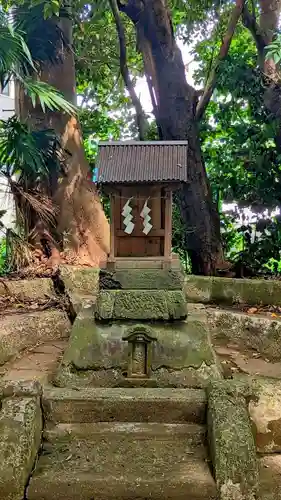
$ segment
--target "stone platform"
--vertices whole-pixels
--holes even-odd
[[[150,270],[128,269],[112,273],[102,280],[95,304],[86,301],[80,309],[73,326],[67,348],[54,383],[60,387],[136,387],[140,386],[153,387],[205,387],[208,381],[221,378],[221,372],[211,345],[207,321],[202,325],[192,314],[188,315],[183,287],[183,277],[180,270]],[[104,284],[112,286],[114,289],[103,289]]]
[[[280,318],[275,315],[252,315],[238,308],[245,301],[257,306],[254,290],[259,290],[258,299],[262,304],[281,304],[281,286],[277,281],[271,289],[269,283],[225,279],[188,277],[183,288],[182,274],[176,269],[117,269],[98,284],[98,272],[91,270],[75,270],[71,268],[63,271],[64,291],[77,315],[67,340],[70,323],[61,307],[48,309],[48,313],[58,317],[57,330],[51,324],[36,328],[30,323],[20,323],[20,317],[44,316],[44,312],[30,310],[16,315],[15,330],[12,324],[0,334],[3,357],[2,379],[0,383],[0,472],[0,500],[45,500],[139,499],[242,500],[281,500],[280,387]],[[38,285],[18,283],[23,301],[32,293],[37,301],[49,302],[48,295],[56,296],[49,279],[40,292]],[[32,372],[46,387],[14,381]],[[63,357],[54,382],[61,387],[50,387],[53,373],[66,346]],[[235,362],[233,371],[226,369],[225,357],[230,353]],[[0,293],[13,293],[14,285],[0,289]],[[265,377],[274,370],[275,380]],[[12,319],[15,311],[8,311],[7,316]],[[186,305],[183,293],[189,298]],[[34,370],[41,359],[41,366]],[[257,378],[257,366],[261,375]]]

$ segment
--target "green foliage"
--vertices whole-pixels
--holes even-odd
[[[6,238],[4,237],[2,238],[0,238],[0,276],[6,274]]]
[[[34,106],[35,106],[38,99],[43,110],[47,108],[53,110],[60,110],[74,115],[75,111],[74,106],[66,101],[62,94],[51,86],[37,79],[37,70],[34,64],[30,50],[27,45],[25,38],[25,33],[20,29],[18,21],[11,24],[8,15],[0,11],[0,79],[1,85],[6,84],[11,79],[22,85],[25,91],[30,97]]]
[[[277,36],[271,44],[266,47],[266,60],[273,59],[273,60],[275,64],[279,64],[281,60],[281,35]]]
[[[15,176],[19,179],[22,175],[33,184],[40,179],[47,178],[49,174],[48,163],[48,159],[54,157],[56,149],[56,136],[52,130],[34,131],[30,131],[26,124],[22,124],[17,117],[13,117],[8,120],[0,122],[0,173],[10,179]]]

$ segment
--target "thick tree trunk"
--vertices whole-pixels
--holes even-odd
[[[165,0],[130,0],[125,6],[119,3],[119,8],[125,12],[135,24],[138,38],[138,44],[143,56],[145,71],[147,78],[152,84],[157,108],[155,117],[161,133],[161,138],[165,140],[188,140],[187,156],[188,182],[181,190],[177,196],[183,220],[185,225],[187,249],[191,258],[193,271],[197,274],[213,274],[222,260],[222,253],[220,241],[219,218],[212,202],[211,193],[201,152],[195,114],[196,112],[197,98],[195,90],[186,82],[185,69],[180,51],[176,44],[169,12]]]
[[[26,119],[37,129],[53,128],[60,139],[62,148],[67,152],[64,173],[61,179],[53,179],[52,194],[54,202],[58,206],[57,231],[63,238],[63,247],[67,254],[78,263],[99,266],[102,262],[106,261],[109,250],[109,225],[104,212],[94,185],[88,180],[89,168],[84,151],[80,125],[77,117],[61,113],[48,112],[44,114],[39,104],[34,108],[28,98],[22,93],[17,100],[18,106],[17,112],[22,119]],[[56,64],[47,64],[42,67],[41,79],[56,88],[70,101],[74,103],[76,99],[75,70],[73,52],[67,48],[62,42],[56,49],[61,61]],[[70,18],[59,18],[53,22],[58,24],[63,33],[66,40],[71,44],[72,38],[72,24]],[[54,251],[53,254],[57,260],[58,252]]]

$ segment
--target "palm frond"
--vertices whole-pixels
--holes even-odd
[[[8,120],[0,122],[0,171],[9,178],[18,174],[23,173],[31,179],[29,180],[35,179],[39,176],[48,176],[43,153],[37,146],[36,141],[32,133],[25,124],[20,123],[17,117],[13,117]]]
[[[44,112],[48,109],[52,111],[62,111],[68,114],[73,115],[77,113],[77,108],[73,104],[66,100],[62,94],[56,89],[50,85],[44,82],[36,80],[32,78],[22,78],[21,82],[27,94],[28,94],[32,101],[33,106],[35,107],[38,100]]]
[[[0,75],[1,83],[4,84],[5,79],[9,80],[14,72],[20,73],[29,74],[35,69],[30,52],[21,33],[14,31],[11,26],[7,25],[7,26],[0,24]]]

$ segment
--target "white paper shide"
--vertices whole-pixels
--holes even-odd
[[[143,232],[146,236],[150,232],[153,226],[152,226],[151,222],[151,218],[149,214],[151,211],[152,210],[148,207],[148,203],[149,199],[147,199],[144,204],[143,208],[140,215],[143,220]]]
[[[124,218],[123,222],[125,227],[124,232],[127,234],[131,234],[133,231],[135,226],[133,222],[132,221],[133,218],[132,213],[132,208],[130,207],[130,203],[132,199],[131,197],[125,204],[123,207],[122,214],[122,215]]]

